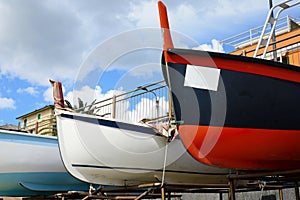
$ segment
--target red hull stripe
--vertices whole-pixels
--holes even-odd
[[[243,169],[293,169],[300,168],[300,147],[299,143],[300,139],[300,130],[274,130],[262,129],[240,128],[216,127],[189,125],[180,125],[179,130],[183,143],[193,157],[199,161],[206,164],[221,167]]]
[[[247,62],[247,57],[243,57],[243,59],[240,59],[241,56],[234,56],[236,59],[232,59],[233,55],[229,55],[231,56],[227,60],[225,55],[219,57],[215,56],[216,54],[210,54],[208,51],[205,56],[203,52],[203,55],[187,54],[176,54],[165,51],[165,58],[166,62],[195,65],[209,67],[213,67],[221,69],[225,69],[235,71],[261,75],[276,78],[300,83],[300,72],[296,70],[293,70],[286,68],[275,66],[277,63],[274,64],[274,66],[270,65],[272,62],[265,63],[260,59],[256,59],[250,58]],[[192,52],[195,50],[189,50]]]

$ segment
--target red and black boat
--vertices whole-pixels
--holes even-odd
[[[186,49],[176,49],[173,45],[169,28],[166,8],[163,3],[159,2],[160,21],[164,39],[164,47],[162,59],[162,68],[164,76],[172,95],[172,102],[180,136],[187,150],[194,158],[203,163],[220,167],[251,170],[274,169],[280,170],[300,168],[300,67],[268,60],[228,54]]]

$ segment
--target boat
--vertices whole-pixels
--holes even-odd
[[[228,179],[227,175],[235,172],[228,169],[223,169],[216,167],[212,167],[198,162],[187,152],[178,136],[170,143],[170,138],[160,133],[158,129],[148,124],[128,122],[128,121],[88,114],[73,112],[64,108],[64,102],[61,90],[61,83],[53,81],[52,83],[54,87],[55,112],[57,123],[57,129],[60,152],[63,162],[70,174],[82,181],[95,184],[114,186],[136,186],[141,184],[154,183],[198,184],[220,184],[220,186],[228,183]]]
[[[89,184],[80,181],[69,174],[66,170],[60,157],[57,138],[53,136],[45,136],[10,130],[0,129],[0,156],[1,160],[0,167],[0,196],[17,196],[21,197],[32,196],[44,196],[63,192],[74,191],[89,191]]]
[[[300,67],[269,60],[238,55],[197,50],[175,48],[173,44],[168,20],[166,6],[159,1],[160,22],[163,33],[164,43],[162,59],[162,70],[172,96],[172,102],[179,134],[188,152],[197,160],[202,163],[213,166],[242,170],[287,170],[300,168],[300,103]],[[290,1],[286,1],[273,7],[290,7],[285,5]]]

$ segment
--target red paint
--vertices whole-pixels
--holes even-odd
[[[218,127],[214,127],[190,125],[180,125],[179,130],[183,143],[191,155],[197,160],[206,164],[221,167],[243,169],[293,169],[300,168],[300,130],[273,130],[263,129],[241,128]],[[220,135],[217,141],[209,153],[202,158],[200,150],[206,140],[206,136],[209,134],[211,135],[219,133],[220,130]],[[210,132],[208,133],[208,128],[210,128]]]
[[[163,32],[164,44],[164,48],[165,52],[168,48],[174,48],[170,32],[168,19],[166,6],[160,1],[159,0],[158,5],[159,10],[160,22],[161,28]]]
[[[229,70],[241,72],[266,76],[291,81],[300,83],[300,73],[293,70],[272,66],[266,64],[260,63],[249,62],[241,61],[233,59],[227,59],[215,57],[210,57],[208,52],[206,56],[192,55],[178,55],[165,52],[166,60],[167,62],[187,64],[202,66],[207,67],[212,67]]]

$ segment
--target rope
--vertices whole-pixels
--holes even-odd
[[[166,71],[167,79],[167,85],[169,89],[168,92],[168,102],[169,107],[168,109],[169,111],[168,116],[170,121],[172,118],[172,107],[173,109],[172,102],[172,91],[170,77],[168,66],[168,64],[169,63],[165,62]]]
[[[166,164],[167,158],[168,144],[169,144],[168,140],[166,140],[165,153],[164,161],[163,166],[163,171],[162,176],[161,187],[163,187],[164,182],[165,178],[165,174]]]

